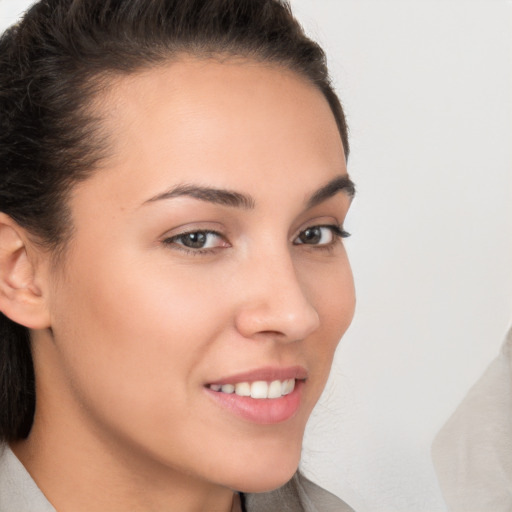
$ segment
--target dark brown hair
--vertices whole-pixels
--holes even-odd
[[[324,51],[306,36],[285,2],[278,0],[42,0],[31,8],[19,23],[7,30],[0,39],[0,209],[56,254],[63,248],[73,229],[66,202],[71,187],[94,172],[109,146],[101,135],[101,122],[93,117],[90,105],[103,88],[109,88],[109,79],[161,64],[185,53],[200,57],[237,56],[280,65],[297,73],[311,82],[322,92],[330,106],[337,123],[346,155],[349,151],[346,123],[341,105],[330,83]],[[26,437],[30,431],[35,407],[34,375],[28,331],[0,313],[0,440],[13,440]]]

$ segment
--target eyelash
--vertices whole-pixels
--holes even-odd
[[[165,239],[161,242],[164,246],[173,246],[177,249],[191,255],[198,256],[196,255],[210,254],[223,247],[203,248],[190,248],[181,243],[177,243],[181,239],[189,235],[214,235],[225,241],[225,239],[222,234],[213,230],[201,229],[183,232]],[[308,244],[303,242],[299,243],[293,242],[294,246],[301,245],[309,246],[317,250],[332,250],[337,240],[347,238],[352,235],[339,226],[334,224],[332,225],[315,225],[309,226],[304,229],[297,235],[296,239],[302,234],[309,230],[317,228],[324,228],[329,229],[334,236],[332,242],[324,244]]]
[[[182,251],[193,256],[205,254],[211,254],[220,247],[208,248],[207,249],[201,248],[196,248],[196,249],[187,247],[183,244],[177,242],[188,235],[198,234],[207,235],[214,235],[221,239],[225,240],[222,234],[218,232],[213,230],[203,229],[198,229],[184,232],[165,239],[161,242],[167,246],[173,246],[178,250]]]

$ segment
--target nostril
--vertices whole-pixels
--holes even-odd
[[[276,337],[283,336],[283,333],[278,331],[273,331],[267,330],[269,331],[263,331],[258,334]]]
[[[236,328],[245,338],[262,339],[270,339],[281,342],[292,342],[304,339],[317,330],[320,325],[320,320],[317,311],[310,305],[306,303],[299,309],[295,312],[283,312],[281,308],[273,308],[266,306],[247,308],[247,307],[238,312],[236,319]]]

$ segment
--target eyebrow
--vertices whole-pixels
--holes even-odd
[[[181,184],[171,189],[156,195],[145,201],[143,204],[185,196],[220,205],[244,209],[253,209],[255,206],[255,201],[252,196],[234,191],[190,184]],[[312,194],[307,201],[307,208],[311,208],[321,203],[334,196],[339,192],[345,191],[352,200],[355,194],[355,186],[351,179],[346,174],[335,178]]]
[[[339,192],[345,192],[351,200],[355,195],[355,185],[348,175],[343,175],[335,178],[323,186],[312,195],[307,202],[307,207],[311,208],[327,200],[334,196]]]
[[[255,202],[252,196],[233,191],[189,184],[182,184],[175,187],[170,190],[157,195],[145,201],[145,203],[185,196],[216,204],[232,207],[246,209],[250,209],[254,208]]]

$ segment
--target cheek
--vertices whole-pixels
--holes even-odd
[[[317,265],[314,269],[304,268],[302,272],[303,280],[308,296],[320,315],[323,328],[339,332],[340,338],[351,323],[355,307],[355,293],[353,277],[349,261],[345,251],[342,247],[339,255],[323,265]]]
[[[103,263],[86,273],[76,273],[57,294],[60,301],[56,308],[60,316],[55,322],[54,333],[60,348],[64,366],[74,386],[82,394],[81,399],[107,411],[114,408],[121,418],[138,407],[139,413],[157,415],[162,403],[179,402],[180,407],[186,407],[191,385],[197,381],[196,369],[226,320],[220,307],[217,294],[201,280],[192,280],[177,269],[172,272],[164,266],[158,266],[158,272],[130,259],[117,258],[113,263],[105,257],[97,259]],[[80,263],[73,268],[80,268]]]
[[[319,332],[307,345],[312,358],[318,360],[324,371],[331,366],[335,351],[342,337],[348,328],[353,318],[355,307],[355,292],[352,272],[345,251],[342,256],[323,266],[317,266],[314,272],[309,269],[304,269],[303,278],[304,287],[307,291],[309,299],[319,314],[321,327]]]

